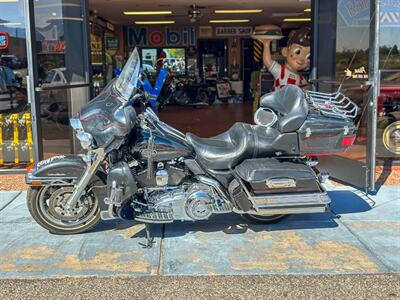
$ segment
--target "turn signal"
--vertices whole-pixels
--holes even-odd
[[[350,136],[346,137],[343,137],[341,142],[341,146],[344,147],[350,147],[354,142],[356,136]]]
[[[35,164],[34,163],[32,163],[30,164],[26,167],[27,174],[29,172],[34,168]]]

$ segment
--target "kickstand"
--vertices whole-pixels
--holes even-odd
[[[146,243],[140,243],[138,244],[144,247],[142,248],[146,248],[148,249],[152,248],[153,244],[155,243],[154,241],[154,237],[151,236],[150,227],[151,226],[147,223],[145,223],[146,239]]]
[[[328,208],[329,210],[333,215],[333,218],[336,219],[340,219],[341,217],[341,215],[340,214],[336,214],[336,212],[331,209],[331,207]]]

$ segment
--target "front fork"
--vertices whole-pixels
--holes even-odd
[[[71,196],[67,199],[66,208],[71,211],[73,207],[75,207],[82,194],[86,188],[93,176],[96,172],[101,162],[105,159],[105,155],[103,147],[98,149],[94,150],[86,156],[90,159],[87,159],[87,167],[80,179],[75,185],[74,190]]]

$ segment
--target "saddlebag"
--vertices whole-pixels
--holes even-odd
[[[236,174],[244,181],[249,189],[251,189],[254,195],[266,194],[287,193],[319,192],[321,191],[319,186],[317,177],[313,170],[308,166],[304,164],[280,160],[272,158],[266,158],[262,159],[252,159],[246,160],[235,169]]]
[[[320,185],[316,174],[310,167],[304,164],[290,161],[271,158],[264,158],[262,159],[252,159],[246,160],[235,168],[235,178],[230,184],[228,188],[232,199],[236,206],[244,212],[262,215],[310,213],[318,213],[326,211],[330,202],[329,197],[322,186]]]

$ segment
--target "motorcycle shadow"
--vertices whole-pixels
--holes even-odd
[[[254,232],[269,231],[286,231],[303,229],[332,228],[338,227],[338,220],[341,215],[365,212],[372,209],[371,205],[362,197],[350,191],[333,191],[328,193],[331,198],[331,211],[323,213],[310,213],[289,215],[279,222],[270,224],[256,224],[250,223],[242,218],[238,214],[214,215],[208,220],[193,222],[177,222],[166,224],[151,224],[152,235],[157,238],[183,236],[191,232],[202,232],[206,233],[217,232],[222,232],[230,235],[239,234],[243,234],[250,230]],[[111,221],[104,221],[91,231],[94,232],[112,230],[114,231],[125,230],[134,226],[138,227],[129,238],[134,238],[145,237],[145,229],[143,224],[134,221],[116,220]]]

